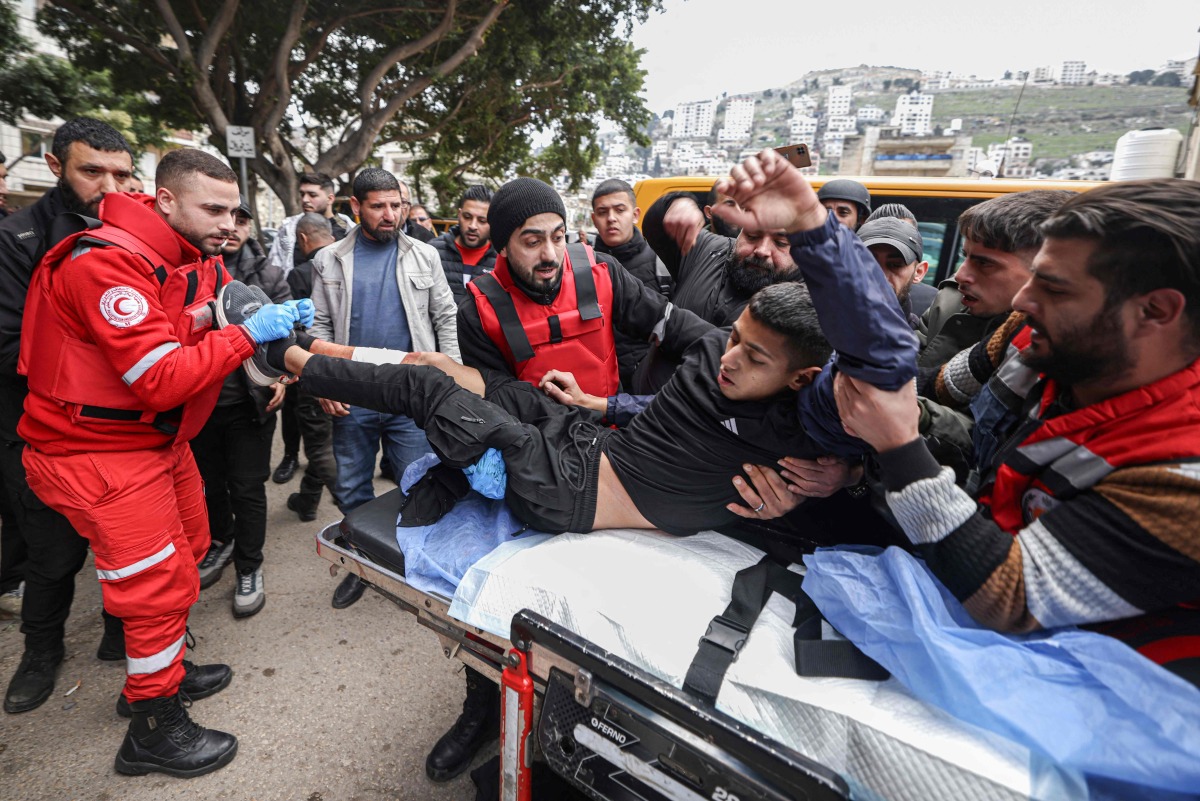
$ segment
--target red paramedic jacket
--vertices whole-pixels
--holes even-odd
[[[618,362],[612,326],[613,286],[606,262],[597,262],[590,246],[567,245],[561,288],[552,304],[538,304],[513,284],[507,259],[498,255],[494,271],[475,278],[468,286],[477,308],[484,331],[500,350],[514,375],[521,380],[536,384],[549,369],[571,369],[584,392],[602,397],[616,395],[619,385]]]
[[[154,211],[154,198],[140,194],[107,194],[100,207],[101,226],[72,235],[53,246],[33,273],[23,323],[18,371],[28,376],[30,390],[17,433],[36,450],[51,454],[150,449],[190,440],[200,429],[216,404],[223,378],[254,352],[256,344],[240,325],[213,331],[213,302],[221,283],[230,280],[219,257],[205,257]]]

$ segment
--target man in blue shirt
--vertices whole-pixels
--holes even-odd
[[[352,210],[361,222],[342,241],[321,251],[313,262],[314,335],[327,341],[363,349],[380,348],[401,351],[438,351],[458,359],[456,307],[436,250],[402,232],[408,212],[399,181],[390,173],[375,167],[361,171],[353,183]],[[340,509],[345,513],[372,499],[376,456],[381,438],[397,477],[407,465],[430,449],[424,435],[408,416],[382,413],[323,399],[322,408],[334,417],[333,441],[337,472],[334,494]],[[345,608],[361,597],[364,586],[352,573],[338,588],[333,599],[334,608]]]

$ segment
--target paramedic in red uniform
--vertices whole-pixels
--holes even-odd
[[[499,254],[492,272],[477,276],[467,287],[470,294],[458,310],[458,337],[463,364],[500,371],[537,385],[551,369],[570,370],[585,393],[617,400],[619,381],[614,329],[637,341],[660,340],[668,352],[680,353],[709,327],[692,314],[677,308],[624,269],[614,257],[596,253],[586,244],[567,245],[566,209],[561,198],[551,186],[531,178],[518,178],[502,186],[493,196],[487,214],[492,244]],[[426,761],[426,774],[435,781],[447,781],[465,770],[480,747],[499,733],[499,695],[496,686],[468,666],[466,670],[467,694],[462,715],[434,746]]]
[[[188,444],[212,411],[225,376],[256,352],[256,343],[285,336],[301,315],[295,305],[267,306],[240,325],[214,330],[212,300],[228,276],[217,256],[233,228],[240,195],[234,172],[217,159],[196,149],[181,149],[164,156],[156,173],[156,196],[110,193],[100,205],[101,226],[66,238],[49,252],[36,271],[28,295],[22,335],[21,370],[28,376],[30,392],[18,432],[28,445],[23,456],[30,486],[47,505],[65,515],[93,549],[105,609],[124,620],[128,676],[117,708],[132,712],[132,721],[116,758],[116,770],[130,775],[158,771],[186,778],[219,769],[236,755],[236,737],[192,723],[180,696],[188,611],[199,595],[197,563],[207,550],[210,537],[201,481]],[[222,665],[194,666],[212,692],[228,684],[230,669]]]

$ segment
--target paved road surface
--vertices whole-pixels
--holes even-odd
[[[434,635],[373,591],[347,610],[332,610],[329,599],[337,580],[329,576],[329,563],[316,556],[313,536],[320,526],[340,518],[326,494],[316,523],[302,524],[284,505],[288,493],[297,490],[299,478],[281,487],[268,482],[269,521],[264,567],[267,606],[255,617],[235,621],[230,610],[235,578],[231,564],[218,583],[203,591],[189,622],[198,644],[188,657],[197,663],[225,662],[234,668],[233,684],[219,694],[195,703],[191,714],[201,724],[237,734],[240,742],[237,758],[224,769],[196,779],[181,780],[163,776],[124,777],[114,773],[113,759],[128,724],[112,710],[123,680],[123,663],[100,662],[94,654],[102,632],[100,594],[91,559],[78,577],[76,598],[66,635],[67,654],[52,698],[39,709],[20,715],[0,714],[0,801],[211,801],[355,801],[473,799],[475,790],[467,774],[447,784],[432,784],[424,774],[424,754],[460,711],[464,685],[457,662],[444,658]],[[16,621],[0,621],[0,686],[5,688],[22,655],[23,641]],[[378,494],[393,486],[376,479]],[[496,753],[493,745],[475,764]],[[277,435],[274,465],[282,450]],[[64,693],[78,682],[79,688],[67,698]]]

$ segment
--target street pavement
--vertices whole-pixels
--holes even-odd
[[[464,689],[460,663],[444,658],[434,634],[372,590],[348,610],[333,610],[330,597],[343,573],[330,577],[330,564],[316,555],[313,535],[323,526],[341,518],[326,493],[315,523],[302,523],[285,506],[287,494],[298,490],[299,476],[281,487],[268,481],[268,528],[264,566],[266,605],[258,615],[238,621],[230,612],[236,575],[231,563],[217,583],[202,591],[189,622],[198,644],[187,656],[196,663],[224,662],[234,668],[233,684],[215,696],[195,702],[190,713],[199,724],[237,734],[240,748],[233,763],[214,773],[187,781],[158,774],[132,778],[116,774],[112,764],[128,724],[113,711],[122,684],[124,663],[102,662],[94,655],[102,633],[100,593],[91,557],[77,578],[77,593],[66,633],[66,656],[52,697],[39,709],[19,715],[0,714],[0,798],[4,801],[209,801],[365,801],[474,799],[475,789],[467,773],[448,783],[434,784],[424,774],[425,753],[460,712]],[[0,687],[6,687],[20,659],[24,645],[18,621],[0,620]],[[473,768],[496,753],[494,744],[477,756]],[[377,495],[394,486],[376,477]],[[282,449],[277,435],[272,465],[277,465]]]

